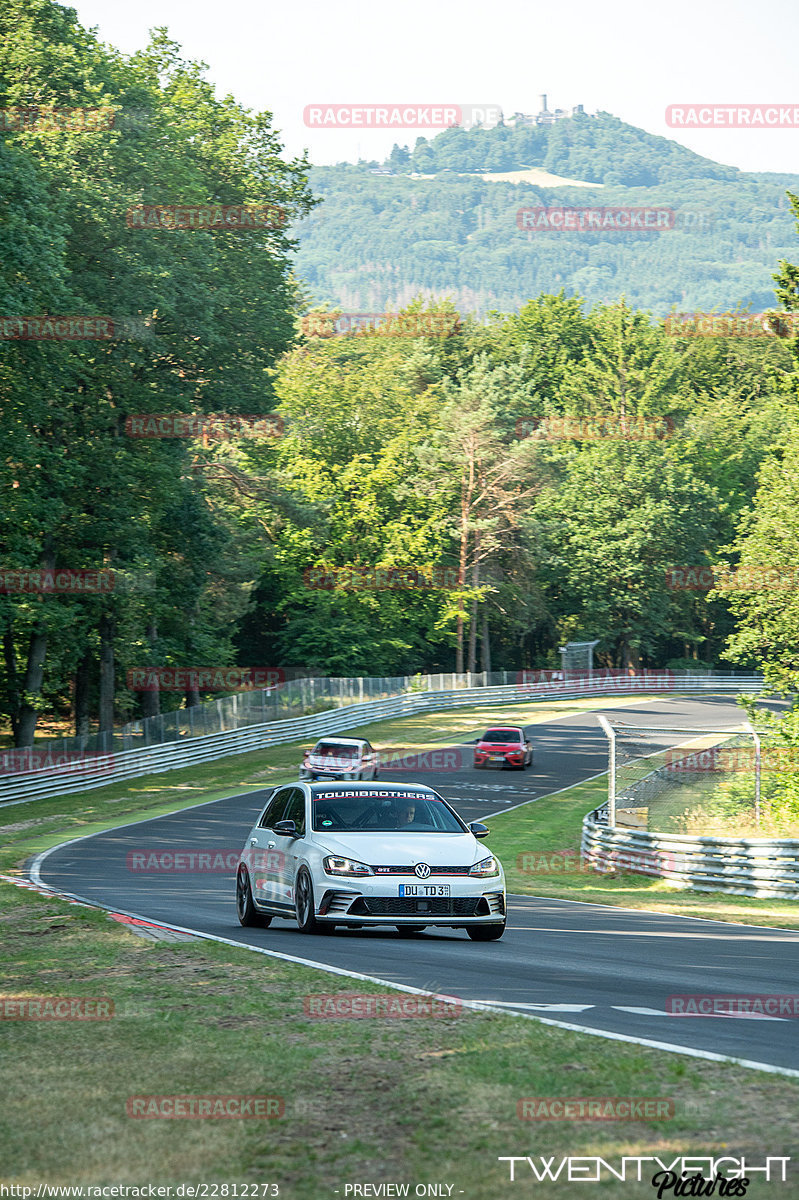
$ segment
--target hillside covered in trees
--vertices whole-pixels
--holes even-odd
[[[785,191],[799,188],[799,177],[747,174],[698,156],[678,143],[648,134],[606,113],[593,117],[581,113],[549,125],[445,130],[432,139],[418,138],[413,147],[396,146],[387,162],[313,168],[310,186],[323,201],[299,227],[298,272],[314,302],[337,304],[346,309],[392,310],[418,295],[451,298],[461,311],[484,315],[491,310],[518,311],[530,296],[562,289],[594,303],[613,303],[623,294],[633,305],[663,316],[673,307],[695,310],[762,309],[773,301],[771,273],[775,260],[788,256],[795,239]],[[666,207],[674,210],[674,227],[648,232],[519,229],[519,209],[563,207]],[[523,172],[527,167],[598,186],[587,188],[485,179],[491,173]]]

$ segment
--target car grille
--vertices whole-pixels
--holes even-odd
[[[435,916],[472,916],[489,915],[490,911],[488,903],[484,897],[431,898],[424,899],[392,897],[361,897],[352,904],[348,915],[381,916],[392,916],[396,917],[424,915]]]

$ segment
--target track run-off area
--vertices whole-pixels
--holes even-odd
[[[336,930],[330,937],[303,936],[292,922],[276,919],[269,929],[240,927],[236,919],[234,873],[147,873],[130,868],[132,854],[149,851],[238,851],[272,788],[266,789],[215,800],[66,842],[39,855],[28,867],[32,883],[120,914],[318,967],[349,979],[365,978],[405,990],[430,992],[608,1037],[706,1057],[732,1058],[753,1067],[799,1076],[799,1045],[794,1018],[756,1015],[677,1016],[668,1011],[670,996],[799,996],[799,931],[707,920],[509,893],[507,931],[500,941],[484,944],[470,941],[464,930],[428,930],[409,939],[391,929]],[[534,704],[515,708],[535,751],[529,771],[474,770],[465,751],[460,769],[430,772],[393,770],[382,778],[424,784],[439,791],[466,820],[484,820],[526,804],[534,823],[537,800],[600,774],[607,769],[607,742],[595,715],[598,710],[636,724],[680,728],[739,725],[743,714],[730,697],[648,697],[536,722]],[[342,978],[336,987],[353,990]]]

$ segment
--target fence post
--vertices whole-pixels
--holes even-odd
[[[609,740],[608,800],[608,827],[615,827],[616,822],[615,795],[616,769],[616,759],[615,732],[605,717],[599,713],[598,718]]]
[[[756,825],[759,830],[760,826],[761,812],[761,739],[750,722],[747,722],[745,727],[751,734],[753,738],[755,750],[755,807]]]

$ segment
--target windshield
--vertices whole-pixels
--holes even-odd
[[[355,746],[341,744],[329,742],[320,742],[311,753],[315,755],[324,756],[332,756],[343,759],[352,759],[357,757],[359,753],[359,748]]]
[[[464,833],[465,827],[442,799],[430,793],[406,794],[375,790],[352,792],[343,790],[316,792],[313,797],[313,828],[318,831],[436,833]]]
[[[519,742],[523,739],[518,731],[503,729],[491,729],[487,731],[482,740],[486,742],[503,743],[510,743]]]

